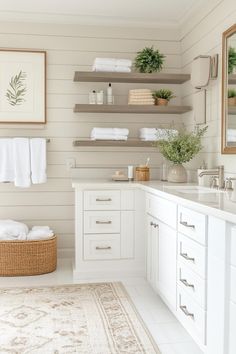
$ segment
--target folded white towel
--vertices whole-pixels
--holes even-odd
[[[34,138],[30,139],[30,145],[31,167],[31,179],[33,184],[35,184],[46,183],[47,179],[46,170],[47,161],[46,163],[46,139],[44,138]]]
[[[27,240],[40,240],[47,239],[53,236],[54,234],[53,230],[49,229],[47,230],[46,231],[44,227],[38,227],[38,229],[30,230],[30,231],[27,235]]]
[[[144,141],[156,141],[160,140],[157,136],[153,135],[148,135],[150,136],[141,137],[141,140]]]
[[[7,219],[9,220],[0,220],[0,239],[3,240],[25,240],[28,233],[28,226],[23,223],[11,220]]]
[[[131,72],[131,68],[130,67],[122,66],[103,65],[102,65],[101,64],[97,65],[93,65],[92,71],[101,72],[116,72],[125,73],[129,73]]]
[[[13,146],[12,139],[2,139],[1,137],[0,142],[0,182],[13,182],[14,180],[15,175],[14,170],[14,163]]]
[[[162,140],[167,139],[168,135],[168,133],[171,133],[173,135],[178,135],[178,131],[173,129],[164,129],[158,128],[160,129],[154,128],[141,128],[139,131],[139,135],[141,139],[149,138],[155,136],[157,137],[157,140]]]
[[[15,178],[14,180],[15,186],[25,188],[30,187],[31,183],[30,175],[31,171],[30,166],[30,148],[29,139],[27,138],[13,138],[13,142],[14,164],[14,168]]]
[[[105,135],[99,134],[101,135],[97,135],[91,136],[91,140],[115,140],[117,141],[122,140],[126,141],[128,137],[123,135],[109,135],[103,134]]]
[[[94,63],[94,65],[100,65],[117,66],[122,66],[131,67],[132,65],[132,61],[129,59],[125,59],[107,58],[95,58]]]
[[[144,128],[146,127],[142,128],[139,129],[140,135],[151,134],[155,134],[153,135],[157,134],[157,128]]]
[[[130,131],[126,128],[108,128],[98,127],[94,127],[91,132],[91,136],[104,135],[121,135],[128,136],[129,132]]]

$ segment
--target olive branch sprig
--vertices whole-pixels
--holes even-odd
[[[9,84],[10,88],[8,90],[7,88],[6,96],[8,101],[10,105],[14,106],[22,104],[25,100],[25,98],[24,97],[27,91],[26,84],[25,86],[25,81],[27,76],[26,73],[21,70],[18,75],[12,76],[10,81]]]

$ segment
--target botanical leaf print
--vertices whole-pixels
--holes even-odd
[[[25,100],[24,96],[25,96],[27,90],[25,82],[27,76],[25,72],[21,71],[20,71],[18,75],[12,76],[10,81],[9,84],[10,87],[7,90],[6,96],[8,101],[10,105],[14,106],[19,105],[21,105]]]

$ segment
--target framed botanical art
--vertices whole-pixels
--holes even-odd
[[[32,51],[14,50],[0,49],[0,123],[35,123],[42,124],[46,123],[46,51]]]

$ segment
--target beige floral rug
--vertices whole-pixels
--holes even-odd
[[[99,283],[95,284],[85,284],[62,286],[27,288],[14,288],[0,289],[0,354],[22,354],[68,354],[72,353],[87,354],[149,354],[160,353],[137,313],[130,299],[121,283]]]

